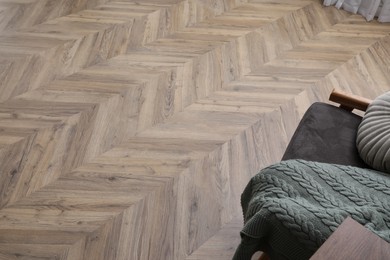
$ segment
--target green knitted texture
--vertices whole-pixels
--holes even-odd
[[[390,175],[381,172],[354,167],[312,162],[301,160],[288,160],[268,167],[252,178],[242,194],[241,201],[244,214],[244,227],[241,233],[242,240],[233,259],[238,260],[250,259],[255,251],[264,250],[271,252],[271,259],[308,259],[325,241],[337,228],[347,216],[349,216],[388,242],[390,242],[390,206],[389,202],[390,188]]]

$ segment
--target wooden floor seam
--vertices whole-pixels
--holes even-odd
[[[299,120],[308,106],[315,101],[325,101],[330,90],[335,87],[372,98],[390,88],[390,27],[376,22],[366,23],[364,18],[322,5],[320,0],[278,1],[260,0],[166,0],[126,1],[64,0],[57,6],[48,1],[19,0],[15,2],[0,0],[0,71],[0,173],[0,259],[230,259],[239,240],[240,216],[240,194],[251,177],[263,167],[279,160]],[[37,12],[26,13],[28,7]]]

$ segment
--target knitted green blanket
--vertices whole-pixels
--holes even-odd
[[[266,249],[272,253],[271,259],[308,259],[337,228],[348,215],[390,243],[390,175],[376,171],[354,167],[335,165],[297,160],[290,160],[281,162],[264,169],[249,182],[241,197],[245,225],[241,233],[242,240],[233,259],[250,259],[254,252]]]

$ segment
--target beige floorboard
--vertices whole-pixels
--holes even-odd
[[[59,3],[51,0],[0,0],[0,259],[167,259],[229,259],[238,243],[241,225],[239,197],[249,179],[263,167],[279,160],[300,118],[311,103],[326,100],[333,87],[372,98],[390,89],[390,26],[374,22],[366,23],[362,17],[322,6],[319,0],[276,1],[262,0],[150,0],[144,1],[64,0]]]

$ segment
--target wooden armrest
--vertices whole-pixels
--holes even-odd
[[[346,92],[337,90],[334,89],[330,95],[329,100],[337,103],[340,104],[340,107],[349,111],[353,111],[351,110],[356,109],[363,111],[366,111],[368,106],[372,101],[372,100],[362,97],[356,95],[350,94]]]
[[[259,258],[258,260],[270,260],[269,256],[264,252],[263,252]]]

